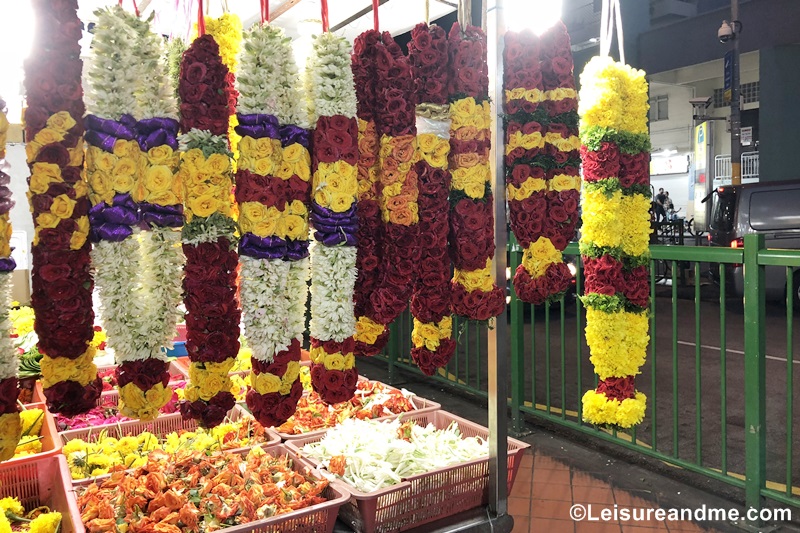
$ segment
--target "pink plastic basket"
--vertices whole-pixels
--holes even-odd
[[[487,457],[428,472],[408,478],[398,484],[369,493],[361,492],[341,480],[334,482],[343,486],[351,495],[350,501],[341,508],[339,517],[359,533],[402,531],[484,505],[488,504],[488,484],[489,478],[488,461]],[[488,439],[488,429],[445,411],[415,412],[403,414],[403,420],[413,421],[422,426],[432,424],[439,429],[446,429],[452,422],[456,422],[463,436]],[[512,438],[508,438],[508,490],[511,491],[522,457],[522,452],[530,445]],[[321,441],[322,435],[288,441],[285,445],[302,456],[302,447],[306,444]],[[303,458],[318,467],[320,462],[308,457]]]
[[[288,513],[249,523],[225,528],[225,533],[279,533],[291,531],[298,533],[332,533],[340,507],[348,501],[349,493],[339,484],[331,483],[322,494],[327,498],[326,502]],[[280,455],[288,455],[293,461],[293,470],[310,474],[318,478],[322,477],[318,472],[314,472],[307,461],[300,459],[294,451],[280,444],[269,448],[267,452],[275,456]],[[78,513],[76,494],[71,492],[72,503]],[[75,533],[83,533],[85,530],[82,525]],[[243,450],[237,453],[247,453]]]
[[[43,412],[42,426],[40,432],[42,446],[42,450],[40,453],[7,460],[2,464],[21,464],[38,460],[39,458],[56,455],[62,449],[62,443],[58,436],[57,428],[53,417],[48,411],[45,404],[41,403],[25,404],[25,409],[41,409]]]
[[[22,462],[7,462],[0,464],[0,498],[7,497],[17,497],[26,509],[30,509],[43,505],[62,514],[61,533],[81,533],[85,530],[80,522],[80,515],[71,490],[70,476],[66,461],[62,456],[48,456],[38,458],[32,461]]]
[[[178,431],[194,431],[198,426],[196,420],[184,420],[179,413],[164,415],[150,422],[134,421],[124,422],[117,424],[67,431],[60,433],[61,441],[59,449],[66,443],[74,439],[81,439],[88,442],[93,442],[102,434],[111,437],[118,438],[126,436],[137,436],[145,431],[152,433],[158,437],[163,437],[170,433]],[[265,436],[267,440],[256,444],[269,450],[280,443],[280,437],[269,428],[265,428]],[[235,422],[244,416],[250,416],[236,405],[228,414],[228,419]],[[88,478],[73,480],[72,483],[76,485],[87,484],[94,480],[109,477],[108,474],[95,478]],[[248,450],[253,446],[227,450],[233,452]]]
[[[415,407],[413,411],[396,415],[389,415],[377,418],[374,420],[393,420],[401,416],[406,417],[411,413],[424,413],[436,411],[440,409],[441,405],[435,402],[413,395],[411,400]],[[305,439],[324,435],[330,428],[321,429],[300,434],[292,434],[280,432],[275,428],[271,428],[285,441],[294,440],[300,438]],[[394,389],[392,386],[382,384],[389,389]]]

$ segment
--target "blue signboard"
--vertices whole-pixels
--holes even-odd
[[[726,103],[729,103],[731,99],[732,79],[733,73],[733,50],[729,50],[724,57],[724,99]]]

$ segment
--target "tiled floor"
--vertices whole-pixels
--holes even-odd
[[[612,512],[621,508],[630,509],[633,513],[635,508],[658,508],[658,504],[646,498],[647,494],[628,491],[613,487],[601,473],[593,475],[576,469],[547,455],[527,450],[522,460],[513,489],[509,496],[509,512],[514,518],[514,532],[580,533],[585,532],[644,533],[660,531],[679,532],[714,532],[715,530],[701,527],[691,522],[623,521],[573,521],[570,517],[571,506],[580,504],[587,508],[591,503],[592,515],[599,516],[604,508]]]

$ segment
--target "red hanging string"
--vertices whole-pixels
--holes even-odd
[[[323,32],[328,32],[329,30],[328,11],[328,7],[327,0],[321,0],[321,13]]]
[[[262,24],[266,22],[268,23],[270,19],[269,18],[269,0],[260,0],[261,8],[261,20]]]
[[[205,35],[205,24],[203,10],[203,0],[198,0],[198,18],[197,22],[198,28],[198,36],[201,36]]]
[[[119,0],[119,5],[121,8],[123,4],[123,0]]]
[[[375,31],[379,31],[379,16],[378,11],[380,3],[379,0],[372,0],[373,12],[374,25],[374,29]]]
[[[141,15],[140,14],[136,0],[133,0],[133,5],[135,14],[137,18]]]

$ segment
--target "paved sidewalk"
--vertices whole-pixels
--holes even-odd
[[[757,530],[744,528],[738,524],[724,522],[648,521],[635,523],[613,520],[607,523],[596,521],[572,521],[569,509],[575,504],[592,505],[592,516],[599,516],[602,509],[631,509],[697,509],[704,506],[708,509],[737,509],[744,515],[743,506],[717,495],[720,489],[709,484],[709,490],[701,490],[671,477],[667,477],[599,450],[593,440],[585,436],[578,436],[579,442],[541,428],[530,426],[532,432],[520,439],[532,445],[523,457],[513,489],[509,496],[509,512],[515,519],[514,532],[576,533],[587,532],[644,533],[657,531],[731,533]],[[486,426],[488,417],[485,401],[478,398],[455,394],[441,385],[410,373],[400,372],[394,386],[407,388],[420,396],[440,403],[445,410]],[[358,370],[365,376],[388,383],[388,373],[384,361],[358,359]],[[788,524],[761,528],[765,532],[800,533],[800,528]],[[794,516],[800,515],[800,510],[795,509]]]

